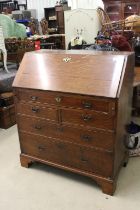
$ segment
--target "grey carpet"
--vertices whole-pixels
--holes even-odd
[[[7,68],[8,66],[9,73],[8,73],[3,69],[2,64],[1,62],[0,64],[0,93],[12,91],[12,84],[14,79],[17,72],[17,65],[14,63],[8,63]]]
[[[18,136],[17,128],[18,127],[14,126],[7,130],[0,129],[0,210],[86,210],[134,210],[139,210],[140,206],[140,157],[135,158],[131,158],[126,168],[122,168],[119,174],[117,184],[117,188],[114,196],[109,196],[101,192],[101,188],[97,186],[97,185],[93,180],[86,177],[75,174],[61,170],[41,164],[34,164],[28,169],[21,167],[19,159],[20,150]]]

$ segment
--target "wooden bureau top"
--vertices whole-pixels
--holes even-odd
[[[13,87],[53,91],[71,93],[87,95],[99,96],[104,97],[115,98],[118,96],[118,92],[120,88],[121,80],[123,79],[123,75],[126,68],[127,58],[134,54],[130,53],[115,53],[87,51],[75,51],[41,50],[39,51],[31,52],[25,54],[18,71],[13,84]]]

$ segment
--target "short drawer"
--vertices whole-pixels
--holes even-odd
[[[90,127],[100,128],[103,129],[114,130],[115,124],[115,122],[114,117],[103,113],[97,112],[93,112],[81,110],[63,109],[61,109],[61,119],[62,123],[68,123],[80,125]]]
[[[47,91],[31,90],[26,90],[20,89],[16,92],[15,93],[17,97],[17,100],[22,101],[30,102],[43,103],[51,105],[55,105],[59,106],[68,107],[79,109],[93,110],[101,112],[104,112],[112,115],[115,111],[115,102],[111,100],[107,99],[100,99],[96,97],[84,96],[77,95],[73,94],[68,94],[56,92]]]
[[[30,116],[21,115],[17,115],[18,125],[19,129],[23,131],[30,132],[28,133],[33,133],[46,136],[46,135],[49,136],[46,134],[50,133],[50,127],[48,126],[49,124],[47,120],[39,118],[35,118]]]
[[[114,133],[101,130],[94,129],[90,130],[85,128],[82,129],[77,126],[78,127],[73,127],[51,123],[45,120],[40,120],[35,118],[31,118],[28,116],[18,116],[18,118],[19,126],[20,130],[27,132],[46,136],[52,138],[58,139],[63,141],[90,147],[94,147],[102,149],[109,151],[113,151],[113,147],[114,143],[115,135]]]
[[[53,121],[58,122],[58,113],[57,109],[49,107],[44,106],[39,104],[23,103],[17,103],[16,108],[17,113],[20,114],[28,115],[36,117],[45,118],[45,119]]]
[[[49,92],[38,90],[34,90],[30,89],[32,90],[23,89],[19,89],[15,91],[15,95],[17,100],[17,102],[30,102],[34,103],[49,104],[55,104],[56,102],[55,97],[55,93]]]
[[[84,147],[81,147],[77,145],[73,145],[73,144],[60,141],[57,141],[47,138],[36,135],[32,135],[25,133],[20,133],[21,152],[47,161],[47,160],[60,164],[64,166],[68,166],[73,168],[77,168],[81,170],[99,174],[106,177],[112,177],[113,161],[112,153],[103,152]]]

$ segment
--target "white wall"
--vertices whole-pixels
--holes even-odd
[[[44,8],[49,7],[54,7],[56,2],[56,0],[27,0],[28,9],[36,9],[37,11],[37,17],[39,20],[43,18],[44,16]]]
[[[55,6],[57,0],[27,0],[28,8],[29,9],[37,9],[37,17],[39,20],[44,17],[44,8],[48,7],[52,7]],[[99,6],[103,6],[103,4],[102,0],[68,0],[68,2],[72,9],[80,8],[89,9],[95,9]]]
[[[74,9],[80,8],[87,9],[95,9],[100,6],[103,7],[103,3],[102,0],[68,0],[69,4],[73,10]]]

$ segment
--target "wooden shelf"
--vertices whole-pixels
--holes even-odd
[[[44,8],[44,11],[45,15],[44,15],[48,22],[48,28],[55,28],[58,30],[51,32],[48,33],[57,33],[64,34],[64,12],[65,10],[69,10],[71,8],[67,7],[69,6],[63,7],[63,5],[58,6],[60,7],[56,6],[57,7]]]

